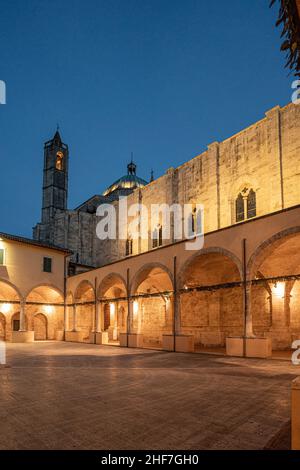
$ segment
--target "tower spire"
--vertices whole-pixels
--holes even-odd
[[[135,163],[133,161],[133,152],[131,152],[131,160],[129,164],[127,166],[128,175],[136,175],[136,167],[137,167]]]
[[[57,123],[56,131],[53,138],[53,142],[57,143],[59,146],[62,142],[59,130],[60,128],[59,129],[59,124]]]

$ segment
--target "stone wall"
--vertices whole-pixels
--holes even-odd
[[[133,241],[133,254],[147,251],[152,248],[151,234],[154,228],[150,220],[150,204],[197,203],[204,205],[204,231],[209,232],[235,223],[235,200],[240,191],[246,188],[252,188],[256,194],[257,217],[300,203],[300,134],[299,130],[300,118],[300,107],[290,104],[282,108],[277,106],[266,113],[264,118],[222,142],[215,142],[209,145],[206,151],[175,169],[171,168],[162,176],[143,188],[137,189],[128,196],[128,206],[142,202],[148,209],[148,239],[139,238]],[[73,260],[92,266],[102,266],[125,256],[125,240],[99,240],[96,235],[97,216],[82,209],[86,207],[82,205],[80,210],[69,211],[58,211],[52,223],[50,241],[55,244],[66,247],[74,251]],[[171,229],[170,237],[163,241],[163,245],[174,241],[174,234]],[[175,226],[171,216],[171,228]],[[115,206],[118,211],[118,203],[114,202]],[[128,235],[131,230],[127,227]],[[41,225],[39,230],[44,231]]]

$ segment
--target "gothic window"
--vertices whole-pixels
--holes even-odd
[[[240,222],[240,221],[244,220],[245,216],[244,209],[244,199],[241,193],[240,192],[236,200],[236,222]]]
[[[133,251],[133,240],[130,238],[129,237],[126,241],[126,256],[132,255]]]
[[[56,166],[55,164],[56,169],[62,171],[63,169],[63,153],[61,152],[57,152],[56,157]]]
[[[158,231],[156,227],[153,231],[152,236],[152,247],[155,248],[158,246]]]
[[[247,217],[248,219],[256,216],[256,193],[255,193],[252,188],[249,192],[247,199]]]
[[[236,222],[240,222],[244,220],[252,218],[256,216],[256,194],[253,189],[247,190],[249,189],[245,187],[238,196],[236,200]]]
[[[155,248],[159,246],[162,246],[162,227],[163,226],[159,225],[153,230],[152,237],[152,247]]]
[[[190,234],[189,234],[191,237],[195,235],[196,225],[197,225],[196,216],[196,209],[194,208],[191,214],[191,217]]]
[[[162,244],[162,227],[160,224],[158,231],[158,246],[161,246]]]
[[[190,216],[189,225],[189,236],[192,237],[196,236],[202,233],[202,212],[200,208],[197,212],[196,208],[194,208]]]

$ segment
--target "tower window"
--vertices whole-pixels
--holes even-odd
[[[0,250],[0,265],[4,265],[5,263],[5,251],[2,247]]]
[[[63,169],[63,153],[59,151],[58,153],[57,151],[56,157],[56,161],[55,168],[58,170],[62,171]]]
[[[44,257],[43,260],[43,271],[46,272],[51,273],[52,271],[52,258],[48,257]]]
[[[238,196],[236,200],[236,222],[240,222],[244,220],[252,218],[256,216],[256,192],[252,189],[248,190],[248,188],[244,188]]]

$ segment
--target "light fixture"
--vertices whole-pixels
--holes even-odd
[[[43,307],[45,308],[44,309],[45,313],[50,314],[52,313],[54,309],[53,310],[53,306],[47,305]]]
[[[284,296],[284,292],[285,288],[284,282],[275,282],[272,290],[274,294],[278,297],[282,297]]]
[[[133,303],[133,314],[136,315],[138,314],[139,307],[138,302],[136,299]]]
[[[111,321],[113,320],[115,313],[115,305],[114,303],[110,303],[110,313]]]
[[[1,307],[2,314],[3,313],[8,313],[11,309],[11,305],[8,303],[3,303]]]

